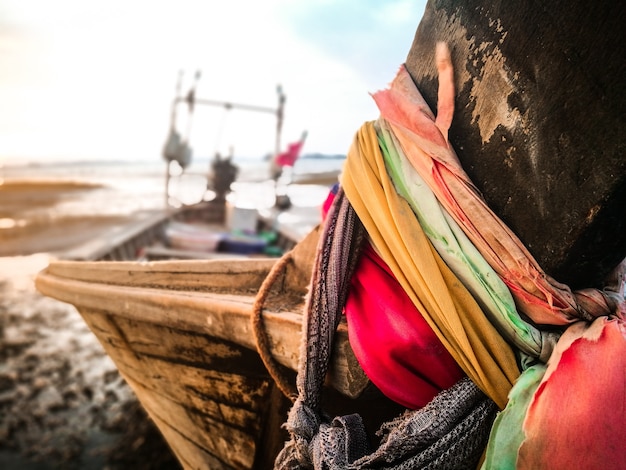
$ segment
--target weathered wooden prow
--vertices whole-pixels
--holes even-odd
[[[624,127],[626,61],[623,44],[623,23],[626,16],[626,3],[607,0],[593,3],[565,0],[546,2],[474,0],[429,0],[407,59],[407,67],[416,84],[434,111],[437,103],[437,76],[433,58],[436,40],[449,42],[455,69],[456,109],[449,137],[464,167],[491,207],[515,232],[546,271],[558,280],[574,287],[600,286],[604,276],[626,256],[626,166]]]

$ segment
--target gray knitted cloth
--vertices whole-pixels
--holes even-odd
[[[423,409],[405,412],[402,416],[382,425],[377,434],[380,439],[377,449],[371,449],[361,418],[355,414],[328,419],[319,407],[323,383],[328,369],[334,334],[341,318],[350,283],[365,233],[356,213],[340,188],[328,215],[318,250],[312,278],[311,291],[306,310],[305,327],[297,379],[298,397],[290,411],[285,427],[291,435],[276,460],[274,469],[417,469],[466,469],[475,468],[488,439],[491,426],[497,411],[497,406],[466,378],[440,393]]]

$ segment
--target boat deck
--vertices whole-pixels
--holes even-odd
[[[67,251],[60,256],[61,259],[91,261],[102,260],[167,259],[216,259],[245,257],[234,253],[207,252],[198,250],[180,249],[167,246],[165,230],[169,223],[179,212],[173,208],[139,213],[135,221],[127,225],[114,227],[104,232],[100,236]],[[273,230],[277,235],[276,245],[287,250],[296,242],[300,241],[318,225],[321,219],[321,213],[319,207],[306,207],[294,206],[286,210],[279,210],[275,208],[262,209],[258,211],[258,222],[264,229]]]

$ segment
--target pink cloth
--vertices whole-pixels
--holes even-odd
[[[626,413],[624,404],[626,399],[626,324],[623,312],[611,317],[600,317],[590,324],[586,322],[578,322],[568,328],[559,341],[551,357],[545,374],[530,403],[522,427],[525,438],[518,450],[517,469],[589,469],[626,468]],[[581,430],[586,438],[581,439]]]
[[[304,144],[304,140],[294,143],[288,145],[288,149],[284,152],[280,154],[276,157],[276,163],[280,166],[293,166],[299,155],[302,148]]]
[[[367,376],[388,398],[410,409],[421,408],[434,398],[437,393],[452,386],[465,374],[437,337],[393,275],[389,267],[367,242],[351,281],[351,288],[346,302],[345,313],[348,323],[349,340],[356,357]],[[331,191],[322,207],[323,216],[325,217],[335,197],[337,185]]]
[[[421,408],[434,398],[437,393],[452,386],[465,375],[462,370],[443,345],[397,281],[388,267],[368,243],[364,249],[355,273],[351,280],[351,286],[345,309],[348,324],[349,340],[358,361],[370,380],[390,399],[410,409]]]
[[[322,218],[325,219],[337,193],[339,186],[338,184],[335,184],[331,189],[326,199],[323,203],[322,206]]]

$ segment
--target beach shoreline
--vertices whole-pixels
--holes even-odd
[[[180,465],[112,362],[73,306],[45,297],[35,289],[35,276],[53,259],[93,237],[130,222],[133,215],[66,214],[56,208],[64,201],[78,200],[102,187],[89,183],[60,181],[20,180],[0,184],[0,359],[0,469],[127,469],[179,469]]]
[[[123,214],[80,214],[63,213],[55,209],[56,205],[64,201],[81,198],[87,192],[101,189],[102,185],[86,182],[54,180],[20,179],[4,181],[0,186],[0,256],[9,256],[28,255],[34,253],[59,253],[85,242],[106,231],[130,222],[132,216]]]

